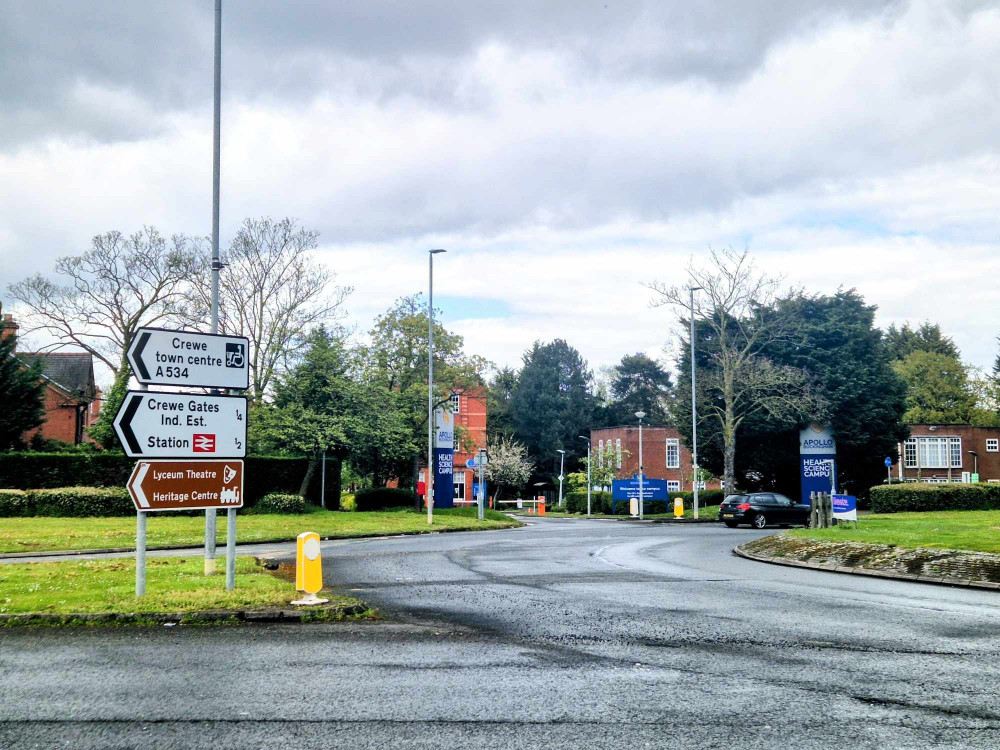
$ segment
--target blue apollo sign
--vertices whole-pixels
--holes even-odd
[[[830,428],[817,425],[811,425],[800,431],[800,456],[801,502],[808,505],[812,493],[830,493],[833,487],[832,479],[836,474],[836,444]]]
[[[435,413],[435,450],[434,485],[433,490],[435,508],[449,508],[454,507],[453,468],[454,431],[454,417],[448,409],[438,409]]]

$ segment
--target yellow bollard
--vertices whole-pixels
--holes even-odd
[[[319,535],[314,532],[305,532],[297,536],[296,589],[305,593],[306,597],[290,602],[295,605],[314,605],[328,602],[328,599],[319,598],[315,595],[323,587],[320,539]]]
[[[674,499],[674,512],[675,518],[682,518],[684,515],[684,510],[683,499],[679,497]]]

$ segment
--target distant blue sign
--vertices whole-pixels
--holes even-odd
[[[612,485],[613,500],[628,500],[639,497],[639,479],[637,475],[629,479],[621,480],[613,480]],[[643,500],[668,500],[666,480],[644,478],[642,482],[642,492]]]
[[[892,463],[892,459],[889,457],[884,458],[884,463],[886,467],[891,467]]]
[[[473,495],[472,499],[478,501],[480,484],[477,482],[473,482],[472,487]],[[488,490],[488,482],[483,482],[483,488],[484,500],[487,496]]]
[[[838,495],[834,494],[832,497],[832,514],[834,518],[848,520],[853,520],[857,521],[857,508],[856,497],[847,495]]]

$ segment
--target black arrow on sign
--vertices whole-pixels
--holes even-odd
[[[141,395],[132,395],[128,404],[125,409],[119,422],[121,431],[133,454],[142,454],[141,447],[131,427],[131,422],[140,406],[143,398]]]
[[[139,340],[133,354],[136,366],[143,380],[148,380],[150,377],[148,371],[142,358],[142,353],[151,335],[149,332],[142,332],[139,337]]]

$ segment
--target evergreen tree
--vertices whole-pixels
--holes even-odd
[[[518,381],[518,373],[513,368],[506,367],[499,369],[487,385],[487,439],[489,443],[497,442],[502,437],[510,438],[514,433],[514,426],[511,414],[511,403]]]
[[[827,403],[827,420],[834,432],[837,445],[839,485],[855,493],[862,493],[884,478],[884,457],[895,457],[898,443],[909,435],[903,419],[905,386],[893,370],[880,331],[874,326],[875,306],[866,305],[863,298],[853,289],[829,296],[796,294],[778,301],[774,314],[795,320],[797,335],[791,340],[774,342],[765,352],[773,361],[808,371],[817,391]],[[797,495],[799,486],[798,445],[798,426],[783,428],[763,422],[748,425],[745,443],[757,447],[743,457],[754,463],[746,465],[745,472],[756,471],[787,493]]]
[[[902,360],[915,351],[930,352],[950,357],[959,360],[959,351],[952,338],[947,336],[943,335],[939,325],[925,322],[917,328],[911,328],[908,322],[898,328],[893,324],[885,331],[884,338],[885,345],[891,360]]]
[[[635,420],[635,412],[644,410],[649,425],[665,425],[669,423],[669,402],[672,395],[672,383],[670,374],[657,362],[643,353],[624,356],[619,364],[612,369],[610,381],[610,402],[608,406],[608,420],[614,424],[632,424]]]
[[[593,398],[590,389],[592,375],[579,352],[562,339],[557,339],[545,345],[538,341],[523,356],[523,367],[512,395],[510,411],[516,438],[527,446],[529,457],[539,470],[557,474],[559,470],[559,456],[556,451],[561,448],[566,451],[565,472],[573,471],[577,468],[581,454],[585,455],[585,443],[578,438],[590,428]]]
[[[22,434],[41,425],[44,421],[44,386],[40,360],[28,367],[14,355],[16,348],[16,335],[11,335],[0,341],[0,430],[0,450],[6,450],[20,446]]]

